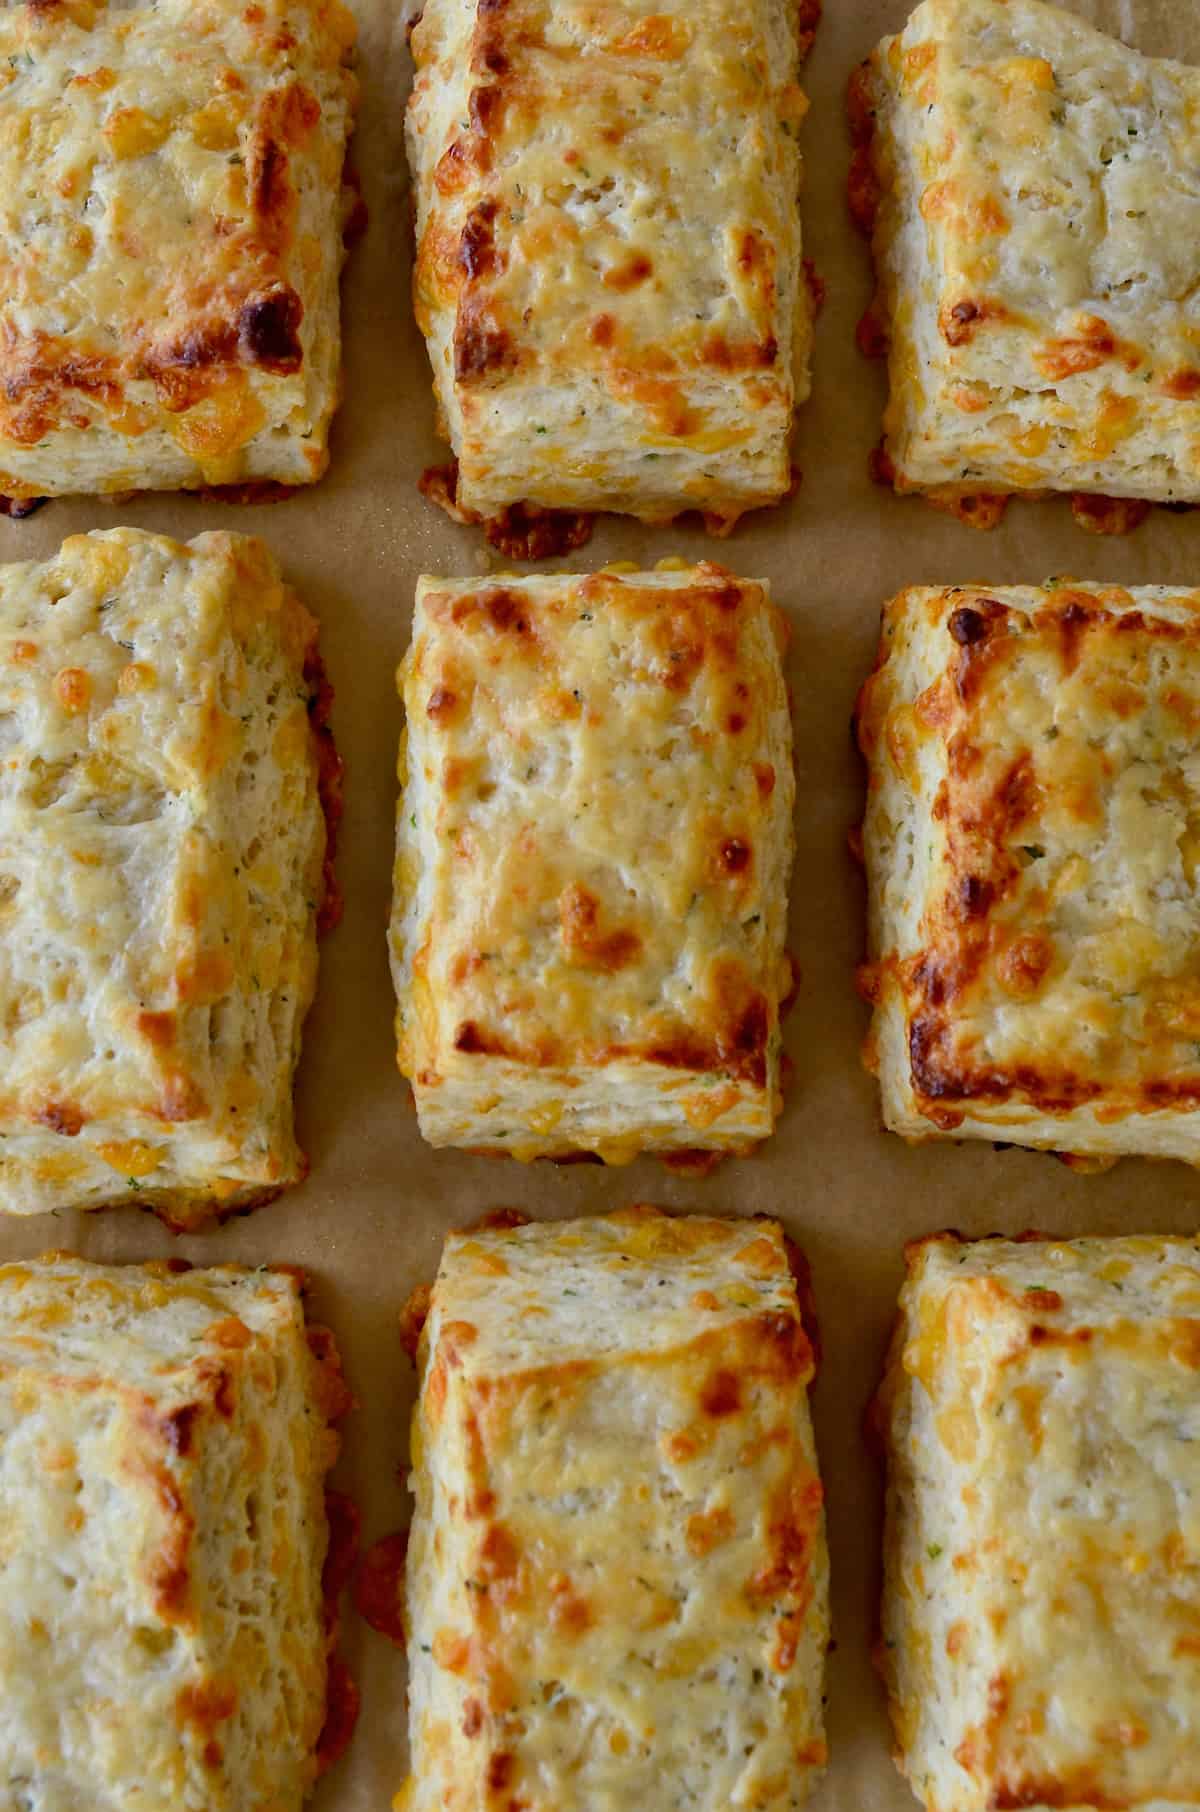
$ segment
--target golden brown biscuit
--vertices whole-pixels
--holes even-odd
[[[1196,890],[1200,832],[1200,772],[1195,744],[1200,712],[1200,593],[1051,581],[1042,587],[911,589],[886,605],[878,664],[860,700],[859,736],[871,772],[863,841],[870,888],[870,965],[865,979],[875,1010],[868,1056],[879,1074],[886,1123],[907,1137],[982,1137],[1104,1159],[1134,1152],[1200,1161],[1200,904]]]
[[[6,270],[0,300],[0,492],[15,500],[67,493],[189,488],[257,481],[309,484],[326,468],[328,430],[340,391],[339,281],[348,198],[341,176],[355,102],[353,18],[336,0],[184,0],[24,0],[0,8],[0,241]]]
[[[922,0],[899,35],[882,41],[857,78],[858,129],[864,140],[856,199],[863,224],[873,226],[880,324],[890,339],[890,391],[883,444],[898,488],[955,497],[1051,490],[1170,502],[1200,501],[1200,195],[1195,186],[1200,70],[1144,57],[1068,12],[1036,0]]]
[[[794,134],[807,105],[797,85],[801,24],[798,0],[694,0],[665,7],[642,0],[569,0],[551,10],[532,0],[497,7],[484,0],[429,0],[412,37],[417,79],[408,112],[408,142],[417,203],[416,311],[430,348],[441,431],[455,448],[458,505],[486,519],[514,505],[625,512],[654,522],[697,508],[728,528],[742,511],[783,498],[791,482],[789,450],[793,405],[807,395],[813,308],[803,268],[797,200],[801,164]]]
[[[308,1344],[296,1277],[229,1267],[180,1273],[164,1265],[109,1267],[58,1254],[0,1268],[0,1494],[5,1532],[0,1557],[0,1777],[12,1812],[111,1812],[134,1805],[212,1812],[295,1812],[314,1778],[329,1676],[321,1579],[328,1538],[322,1485],[337,1448],[329,1383]]]
[[[1200,1797],[1194,1734],[1200,1643],[1196,1505],[1200,1498],[1200,1406],[1195,1383],[1200,1344],[1200,1251],[1194,1238],[1136,1238],[962,1242],[946,1233],[910,1246],[899,1317],[877,1408],[889,1466],[881,1663],[889,1694],[899,1765],[928,1812],[987,1812],[987,1808],[1103,1808],[1195,1803]]]
[[[316,929],[325,887],[322,763],[327,763],[315,626],[259,540],[214,532],[186,544],[128,528],[69,538],[50,561],[0,567],[0,1211],[18,1214],[135,1200],[180,1225],[268,1199],[306,1170],[292,1126],[292,1078],[316,975]]]
[[[825,1760],[821,1682],[829,1627],[822,1498],[806,1395],[814,1367],[781,1230],[774,1222],[667,1217],[644,1207],[586,1220],[449,1235],[419,1350],[422,1382],[413,1435],[415,1511],[408,1558],[411,1753],[410,1812],[464,1812],[500,1794],[537,1812],[570,1807],[644,1806],[650,1812],[687,1803],[705,1812],[741,1805],[779,1812],[803,1800]]]
[[[779,1012],[792,980],[784,950],[794,791],[789,705],[779,657],[785,627],[764,586],[706,566],[657,573],[419,581],[412,646],[400,674],[407,715],[392,931],[400,1069],[412,1081],[423,1133],[434,1144],[479,1147],[527,1158],[591,1152],[617,1163],[642,1151],[742,1151],[771,1132],[779,1105]]]

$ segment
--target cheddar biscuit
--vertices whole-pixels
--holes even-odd
[[[1200,593],[1158,587],[1134,589],[1052,580],[1042,587],[910,589],[885,606],[878,664],[859,700],[859,739],[871,772],[863,839],[870,893],[868,992],[875,1006],[868,1059],[878,1071],[887,1126],[909,1137],[980,1137],[1104,1159],[1132,1152],[1200,1161],[1200,902],[1200,779],[1195,736],[1200,717]]]
[[[12,499],[271,481],[297,486],[321,477],[340,386],[339,282],[347,204],[341,173],[355,104],[353,19],[338,0],[127,0],[19,0],[0,8],[0,233],[6,273],[0,292],[0,492]]]
[[[801,163],[794,135],[807,105],[797,83],[803,7],[794,0],[697,0],[649,5],[646,0],[570,0],[550,10],[531,1],[428,0],[412,40],[417,77],[406,120],[417,211],[416,313],[429,346],[441,433],[454,445],[459,506],[488,519],[516,505],[619,511],[660,523],[689,508],[705,511],[719,528],[788,493],[792,407],[808,395],[812,304],[804,272],[797,201]]]
[[[686,1803],[704,1812],[745,1805],[775,1812],[800,1804],[825,1760],[821,1683],[829,1628],[822,1496],[806,1398],[814,1367],[781,1229],[773,1222],[669,1217],[641,1207],[593,1219],[449,1235],[419,1349],[421,1384],[413,1435],[415,1510],[408,1554],[411,1812],[464,1812],[499,1794],[536,1812],[639,1805],[653,1812]]]
[[[407,719],[391,936],[400,1069],[412,1082],[423,1135],[433,1143],[506,1151],[524,1159],[586,1151],[618,1163],[643,1150],[743,1151],[771,1132],[778,1109],[780,1005],[791,984],[784,948],[794,792],[788,698],[779,660],[785,626],[763,586],[706,565],[679,571],[419,582],[412,644],[400,674]]]
[[[873,232],[881,324],[890,339],[890,390],[883,441],[898,488],[956,496],[1050,490],[1169,502],[1200,501],[1200,197],[1194,182],[1200,70],[1140,55],[1068,12],[1035,0],[922,0],[899,35],[881,42],[858,77],[859,212]]]
[[[153,1812],[296,1812],[315,1776],[329,1677],[321,1575],[328,1541],[323,1482],[338,1445],[328,1423],[342,1388],[309,1351],[299,1287],[294,1276],[227,1267],[179,1273],[166,1264],[110,1268],[56,1253],[43,1260],[0,1266],[0,1480],[5,1536],[0,1555],[0,1777],[12,1812],[112,1812],[138,1804]]]
[[[185,544],[131,529],[71,537],[52,560],[0,567],[0,1208],[13,1215],[134,1200],[180,1225],[269,1198],[305,1172],[292,1127],[292,1078],[316,974],[316,926],[323,899],[331,754],[323,731],[315,623],[285,586],[269,551],[258,540],[212,532]]]
[[[898,1765],[929,1812],[986,1812],[986,1808],[1194,1804],[1198,1798],[1194,1711],[1200,1648],[1194,1505],[1200,1492],[1196,1371],[1200,1350],[1200,1248],[1192,1237],[967,1242],[943,1233],[908,1247],[908,1273],[877,1409],[888,1467],[881,1664],[889,1695]]]

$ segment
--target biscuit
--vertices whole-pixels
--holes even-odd
[[[411,39],[417,75],[406,122],[417,209],[416,314],[430,350],[440,429],[457,456],[457,504],[474,517],[495,518],[511,506],[620,511],[657,523],[696,508],[726,529],[747,509],[779,501],[791,486],[789,451],[793,406],[807,396],[813,309],[801,254],[797,128],[807,105],[797,84],[803,8],[794,0],[699,0],[667,7],[633,0],[598,8],[577,0],[546,9],[527,0],[496,7],[482,0],[429,0]]]
[[[946,1233],[910,1246],[898,1322],[877,1407],[888,1467],[881,1667],[888,1689],[899,1765],[928,1812],[985,1812],[989,1809],[1194,1804],[1200,1799],[1193,1696],[1200,1691],[1200,1590],[1197,1585],[1195,1503],[1200,1500],[1200,1421],[1195,1380],[1200,1348],[1200,1248],[1192,1237],[962,1242]]]
[[[48,562],[0,566],[0,1211],[16,1214],[134,1200],[179,1225],[268,1199],[305,1173],[292,1125],[292,1078],[314,982],[327,841],[322,805],[332,806],[337,764],[318,722],[323,709],[315,623],[283,583],[271,553],[256,539],[210,532],[187,544],[125,528],[69,538]]]
[[[1132,1152],[1200,1161],[1200,906],[1196,893],[1200,798],[1195,726],[1200,722],[1200,593],[1153,586],[1134,589],[1052,580],[1042,587],[910,589],[886,605],[878,665],[859,701],[859,738],[871,772],[863,839],[870,893],[870,963],[864,979],[875,1009],[867,1056],[880,1077],[885,1122],[906,1137],[981,1137],[1105,1160]]]
[[[297,1280],[265,1269],[175,1270],[166,1264],[110,1268],[56,1253],[45,1260],[0,1266],[0,1482],[5,1535],[0,1560],[0,1777],[10,1812],[183,1807],[195,1812],[296,1812],[315,1775],[329,1678],[321,1570],[328,1543],[323,1480],[338,1447],[327,1421],[340,1387],[310,1352]]]
[[[946,497],[1055,491],[1176,503],[1200,501],[1200,352],[1200,198],[1194,180],[1200,69],[1142,56],[1064,10],[1033,0],[923,0],[898,36],[881,41],[856,83],[859,217],[873,232],[880,324],[891,341],[884,447],[898,489],[927,491]]]
[[[10,498],[203,487],[266,481],[300,486],[321,476],[340,387],[339,281],[349,194],[343,187],[343,163],[355,105],[354,21],[338,0],[191,0],[21,0],[0,8],[0,235],[6,276],[0,290],[0,490]]]
[[[772,1132],[780,1090],[779,1017],[792,977],[784,946],[794,792],[789,705],[779,657],[785,628],[764,587],[707,565],[687,570],[481,580],[421,579],[411,647],[400,673],[407,718],[391,935],[400,1069],[412,1081],[422,1132],[433,1143],[507,1152],[521,1158],[591,1152],[618,1163],[642,1151],[743,1151]]]
[[[814,1368],[783,1234],[774,1222],[666,1216],[644,1207],[584,1220],[449,1235],[419,1349],[421,1385],[413,1436],[415,1509],[408,1553],[411,1757],[408,1812],[461,1812],[499,1798],[537,1808],[644,1806],[650,1812],[687,1804],[705,1812],[743,1805],[779,1812],[802,1801],[825,1760],[821,1682],[829,1628],[822,1498],[806,1395]]]

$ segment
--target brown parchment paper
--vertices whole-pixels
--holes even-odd
[[[1101,1177],[1077,1177],[1050,1157],[971,1144],[909,1148],[880,1129],[874,1086],[859,1064],[866,1015],[852,984],[863,941],[863,887],[845,846],[861,808],[862,779],[848,729],[855,692],[873,657],[880,601],[905,583],[1034,582],[1053,572],[1121,582],[1200,585],[1200,519],[1158,512],[1128,539],[1094,539],[1075,528],[1065,502],[1013,505],[1000,529],[985,535],[870,485],[865,458],[878,436],[884,376],[856,354],[852,330],[871,293],[867,257],[843,205],[848,147],[842,112],[846,77],[881,34],[901,28],[905,0],[829,0],[807,73],[805,239],[829,291],[816,336],[814,397],[801,415],[796,453],[804,485],[789,505],[748,518],[730,541],[710,542],[698,528],[655,530],[607,519],[572,565],[714,556],[749,576],[768,578],[791,619],[798,804],[790,937],[804,976],[785,1040],[796,1074],[779,1130],[760,1155],[688,1181],[645,1159],[626,1169],[528,1167],[426,1148],[394,1060],[384,930],[389,898],[399,710],[392,673],[406,646],[417,573],[479,573],[500,565],[477,532],[456,526],[416,494],[421,468],[446,456],[433,435],[428,366],[409,306],[411,231],[401,120],[410,77],[402,10],[385,0],[351,0],[360,21],[363,100],[356,149],[371,221],[343,284],[346,397],[335,427],[331,471],[317,488],[270,507],[247,508],[191,498],[56,502],[25,522],[0,522],[0,559],[44,558],[66,534],[124,522],[185,537],[217,526],[265,535],[320,623],[348,780],[338,866],[347,904],[343,924],[325,943],[299,1084],[299,1127],[313,1164],[307,1183],[276,1203],[218,1231],[177,1239],[137,1210],[0,1222],[0,1260],[65,1245],[97,1258],[130,1260],[177,1254],[199,1263],[294,1261],[312,1270],[314,1314],[334,1326],[360,1406],[348,1420],[337,1482],[360,1502],[367,1541],[408,1520],[404,1477],[413,1377],[396,1341],[397,1315],[410,1288],[433,1274],[444,1229],[505,1203],[544,1218],[597,1211],[634,1201],[779,1216],[811,1256],[827,1354],[814,1405],[829,1512],[836,1645],[828,1672],[831,1766],[815,1812],[901,1812],[913,1803],[890,1762],[886,1716],[868,1663],[878,1570],[878,1484],[859,1431],[888,1331],[906,1238],[950,1224],[969,1232],[1193,1231],[1200,1222],[1200,1177],[1184,1167],[1128,1160]],[[315,1812],[385,1812],[406,1768],[403,1658],[351,1615],[342,1644],[363,1691],[355,1744],[318,1790]],[[1076,10],[1145,51],[1200,60],[1200,0],[1075,0]]]

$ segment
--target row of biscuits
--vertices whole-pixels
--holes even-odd
[[[667,1215],[641,1206],[594,1219],[534,1225],[509,1212],[447,1239],[437,1280],[415,1313],[421,1383],[410,1451],[415,1508],[405,1564],[394,1539],[359,1572],[359,1601],[375,1623],[407,1636],[411,1775],[397,1803],[412,1812],[473,1806],[752,1805],[773,1812],[800,1805],[826,1760],[822,1673],[830,1634],[823,1494],[806,1396],[817,1369],[804,1263],[774,1221]],[[287,1268],[102,1267],[60,1254],[0,1268],[0,1488],[7,1508],[0,1571],[0,1765],[24,1812],[95,1802],[292,1812],[352,1734],[355,1697],[334,1656],[340,1588],[355,1566],[321,1500],[348,1397],[330,1336],[305,1324],[301,1281]],[[880,1665],[889,1695],[898,1763],[928,1812],[965,1812],[987,1805],[1106,1807],[1188,1797],[1200,1638],[1196,1524],[1200,1253],[1196,1239],[962,1240],[945,1233],[910,1246],[898,1322],[873,1415],[889,1466]]]
[[[406,707],[392,926],[399,1058],[429,1142],[532,1159],[589,1153],[616,1164],[649,1150],[694,1167],[767,1138],[783,1101],[782,1019],[794,979],[785,944],[795,796],[782,618],[763,586],[708,566],[421,583],[402,683]],[[341,790],[314,625],[260,541],[212,533],[187,544],[123,528],[69,539],[51,561],[0,568],[0,660],[5,754],[0,776],[1,1185],[7,1214],[135,1201],[179,1226],[255,1205],[305,1174],[292,1126],[291,1083],[316,978],[316,933],[337,915],[330,860]],[[980,1137],[1045,1148],[1094,1166],[1131,1152],[1197,1161],[1200,1028],[1195,882],[1200,832],[1200,595],[1053,581],[1043,587],[912,589],[885,606],[878,665],[861,692],[858,727],[870,774],[863,844],[870,885],[869,1061],[879,1072],[886,1123],[907,1137]]]
[[[496,544],[529,557],[586,540],[591,512],[615,509],[655,523],[700,510],[716,533],[790,493],[793,408],[806,397],[817,282],[802,260],[797,132],[808,106],[796,80],[820,10],[815,0],[659,4],[463,5],[430,0],[411,35],[416,74],[406,119],[416,206],[415,313],[429,345],[439,422],[456,458],[426,485],[461,521],[483,521]],[[55,494],[189,488],[259,496],[321,477],[340,386],[339,281],[346,229],[362,213],[345,160],[356,105],[355,20],[338,0],[169,0],[117,6],[102,0],[25,0],[0,9],[0,234],[10,273],[0,294],[0,492],[14,515]],[[979,523],[995,520],[1010,495],[1068,491],[1088,527],[1126,526],[1152,502],[1197,503],[1197,205],[1191,178],[1200,72],[1142,56],[1044,0],[922,0],[900,35],[884,40],[852,83],[853,211],[872,239],[880,293],[859,338],[891,364],[880,472]]]

